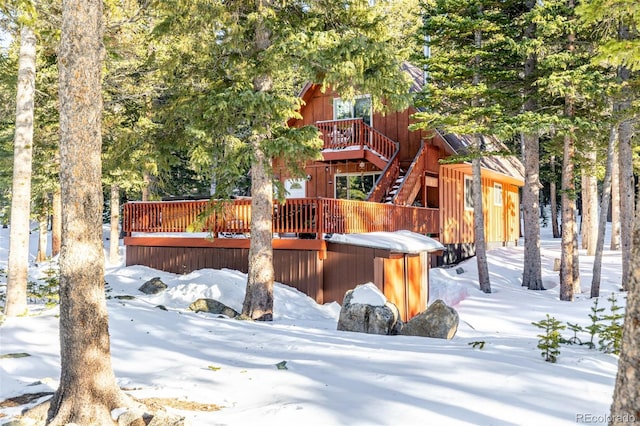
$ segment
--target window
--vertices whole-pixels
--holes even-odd
[[[464,176],[464,210],[471,210],[474,208],[473,197],[473,181],[472,177],[468,176]]]
[[[355,174],[335,174],[335,198],[340,199],[362,200],[366,200],[380,175],[380,173],[359,173]]]
[[[502,206],[503,202],[502,184],[498,183],[494,183],[494,205],[498,206]]]
[[[334,120],[354,118],[363,118],[363,120],[367,125],[371,125],[372,121],[372,104],[370,95],[365,95],[367,96],[358,97],[351,101],[344,101],[339,98],[335,98],[333,104]]]

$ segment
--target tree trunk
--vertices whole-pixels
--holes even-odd
[[[579,252],[578,236],[577,227],[577,221],[574,213],[574,222],[573,247],[573,262],[572,275],[574,288],[573,291],[574,294],[578,294],[582,293],[580,278],[579,261],[580,263]],[[574,206],[577,204],[574,200]]]
[[[39,232],[38,239],[38,247],[36,259],[36,262],[42,262],[46,261],[47,257],[47,248],[48,230],[47,213],[40,215],[38,223]]]
[[[524,220],[525,224],[524,243],[524,252],[523,285],[532,290],[544,290],[541,275],[540,238],[539,199],[540,180],[539,179],[539,139],[538,135],[530,134],[523,134],[524,151],[525,183],[522,192]]]
[[[612,161],[611,192],[611,235],[610,250],[620,250],[620,191],[620,170],[619,163],[618,140],[617,138],[614,150],[614,156]]]
[[[58,188],[53,192],[52,207],[52,245],[51,252],[52,258],[60,253],[61,247],[62,220],[61,213],[62,208],[61,203],[61,196],[60,189]]]
[[[612,126],[610,130],[610,136],[608,146],[606,167],[600,206],[597,241],[595,251],[595,257],[593,267],[593,273],[590,294],[591,298],[599,297],[603,251],[606,226],[608,213],[609,201],[611,193],[611,183],[614,155],[615,147],[617,139],[617,135],[616,126]]]
[[[271,178],[266,170],[268,166],[264,153],[259,147],[254,146],[256,158],[251,170],[252,183],[251,216],[251,239],[249,257],[248,278],[243,306],[243,314],[257,320],[271,321],[273,314],[273,290],[274,280],[272,236],[273,187]]]
[[[120,210],[120,197],[119,186],[113,183],[110,187],[110,223],[109,256],[109,262],[112,264],[116,264],[120,262],[119,251],[119,239],[120,235],[119,232]]]
[[[142,201],[148,201],[150,200],[150,196],[151,176],[149,172],[150,171],[145,170],[143,173],[143,182],[144,184],[142,188]]]
[[[540,235],[540,170],[539,133],[524,133],[522,137],[525,174],[525,182],[522,192],[522,197],[524,221],[524,254],[523,277],[522,285],[532,290],[544,290],[541,275]],[[538,108],[535,99],[535,86],[533,80],[533,75],[537,65],[537,57],[535,53],[529,53],[524,64],[525,92],[525,101],[523,105],[524,111],[533,112]],[[532,21],[525,30],[525,37],[530,38],[536,37],[536,24]],[[528,11],[535,7],[535,0],[529,0],[525,2]]]
[[[628,284],[628,291],[620,357],[618,363],[618,371],[614,391],[610,425],[629,425],[636,424],[640,419],[640,210],[636,212],[635,227],[633,234],[633,248],[630,263],[630,274]]]
[[[57,426],[70,423],[112,425],[111,409],[128,406],[132,403],[117,386],[111,363],[109,330],[104,285],[104,256],[102,238],[101,133],[102,102],[101,91],[101,72],[104,55],[102,13],[102,0],[66,0],[63,4],[61,40],[59,50],[60,145],[61,159],[60,175],[63,210],[62,248],[60,256],[60,320],[61,376],[58,388],[51,400],[48,415],[48,424]]]
[[[6,316],[15,316],[23,314],[27,311],[27,293],[29,246],[32,157],[33,134],[34,128],[34,105],[36,61],[36,37],[31,28],[23,25],[20,36],[20,52],[18,74],[14,152],[11,211],[10,220],[10,242],[8,262],[8,270],[5,312]]]
[[[574,172],[575,140],[575,130],[572,126],[565,130],[563,145],[563,164],[561,176],[562,195],[561,193],[562,224],[560,286],[560,300],[567,301],[573,301],[576,290],[580,292],[579,278],[577,262],[577,234],[575,209],[576,211]],[[575,102],[571,95],[571,82],[566,80],[567,92],[564,101],[564,115],[568,121],[573,120],[575,116]],[[575,34],[571,32],[567,35],[567,51],[569,55],[573,55],[575,48]],[[573,9],[575,5],[574,0],[569,0],[568,7]]]
[[[478,268],[478,278],[480,289],[486,293],[491,293],[491,287],[487,261],[483,204],[480,157],[476,156],[472,161],[472,176],[474,212],[474,234],[477,264]],[[480,134],[474,136],[476,151],[480,153]]]
[[[631,121],[625,120],[620,124],[619,131],[619,165],[620,173],[619,177],[620,193],[620,224],[622,263],[622,287],[625,291],[628,290],[628,282],[631,274],[630,263],[632,243],[633,227],[633,218],[635,198],[634,189],[633,162],[633,155],[631,141],[633,131]]]
[[[576,233],[575,206],[574,166],[573,161],[575,147],[572,134],[564,136],[564,146],[562,176],[562,192],[561,197],[562,219],[561,261],[560,280],[560,299],[566,301],[572,301],[574,297],[574,290],[575,284],[574,280],[575,240]]]
[[[550,184],[550,208],[551,212],[552,232],[554,238],[561,238],[561,233],[558,224],[558,217],[557,194],[557,187],[555,179],[555,156],[552,155],[550,158],[551,177]]]
[[[595,150],[592,143],[585,154],[585,157],[588,164],[583,165],[581,178],[582,184],[582,248],[587,250],[587,256],[595,256],[595,248],[597,239],[598,223],[597,177],[595,175],[595,167],[597,159]]]
[[[252,136],[251,141],[255,157],[251,170],[251,197],[251,240],[249,254],[248,277],[242,313],[255,320],[271,321],[273,317],[273,292],[274,278],[272,236],[273,202],[273,186],[271,174],[271,162],[264,152],[261,146],[262,141],[271,137],[268,127],[261,123],[255,123],[254,128],[265,128],[265,134]],[[256,24],[254,45],[257,51],[264,51],[271,45],[270,32],[259,15],[263,13],[260,0],[258,2],[258,20]],[[254,78],[253,85],[254,92],[267,92],[271,90],[273,85],[272,78],[267,75],[259,75]]]

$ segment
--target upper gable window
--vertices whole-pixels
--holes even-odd
[[[371,126],[372,120],[372,104],[371,97],[368,95],[358,97],[351,101],[343,100],[339,98],[335,98],[333,104],[333,110],[334,120],[357,118],[363,118],[364,123]]]

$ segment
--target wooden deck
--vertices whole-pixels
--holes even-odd
[[[321,198],[297,198],[274,204],[273,219],[273,262],[276,281],[295,287],[321,304],[334,301],[341,303],[346,291],[360,284],[372,281],[399,309],[404,321],[425,308],[428,295],[428,254],[395,253],[390,249],[372,248],[333,243],[324,239],[327,234],[406,230],[433,235],[438,234],[439,210],[369,202]],[[129,202],[123,206],[123,226],[127,265],[144,265],[155,269],[181,274],[208,268],[228,268],[247,273],[250,244],[251,199],[228,201],[208,201]],[[189,235],[188,231],[206,233],[199,235]]]
[[[426,235],[435,236],[439,235],[439,210],[435,209],[347,200],[322,198],[299,198],[289,199],[282,203],[274,202],[273,221],[274,238],[295,237],[302,239],[323,239],[325,234],[342,233],[361,233],[387,231],[407,230]],[[246,199],[226,201],[215,201],[203,200],[189,201],[133,202],[126,203],[123,208],[123,231],[126,237],[130,237],[137,233],[152,237],[154,233],[210,232],[213,238],[224,237],[232,237],[236,239],[248,238],[251,224],[251,199]]]

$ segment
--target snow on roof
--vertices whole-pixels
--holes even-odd
[[[440,242],[424,235],[404,230],[393,232],[375,232],[359,234],[334,234],[325,239],[331,242],[374,248],[387,249],[396,252],[409,253],[432,252],[442,250],[445,248]]]

